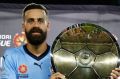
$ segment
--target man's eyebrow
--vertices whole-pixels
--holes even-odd
[[[43,20],[45,18],[36,18],[39,20]]]
[[[34,20],[34,18],[27,18],[27,20]]]
[[[27,18],[30,19],[38,19],[36,20],[41,19],[45,19],[42,17],[40,18]]]

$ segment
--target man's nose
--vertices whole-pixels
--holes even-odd
[[[34,24],[35,27],[39,27],[39,22],[37,21],[35,21]]]

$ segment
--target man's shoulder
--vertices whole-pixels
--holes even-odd
[[[7,48],[4,53],[4,55],[14,55],[19,53],[17,52],[20,52],[22,50],[23,46],[19,46],[21,47],[15,47]]]

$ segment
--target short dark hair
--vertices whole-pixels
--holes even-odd
[[[47,15],[48,15],[48,11],[45,6],[41,5],[42,4],[31,3],[27,5],[26,4],[25,8],[24,8],[22,13],[23,17],[25,16],[25,12],[32,9],[40,9],[44,10]]]

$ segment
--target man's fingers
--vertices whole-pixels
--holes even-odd
[[[112,73],[116,75],[117,77],[120,76],[120,72],[117,70],[112,70]]]
[[[110,78],[110,79],[114,79],[111,75]]]
[[[111,77],[112,75],[111,79],[118,78],[116,77],[118,76],[113,73],[111,73]]]
[[[120,68],[115,68],[116,71],[120,72]]]
[[[62,74],[58,72],[54,74],[56,75],[55,76],[59,79],[65,79],[65,76]]]
[[[52,74],[51,79],[66,79],[64,75],[59,72]]]

